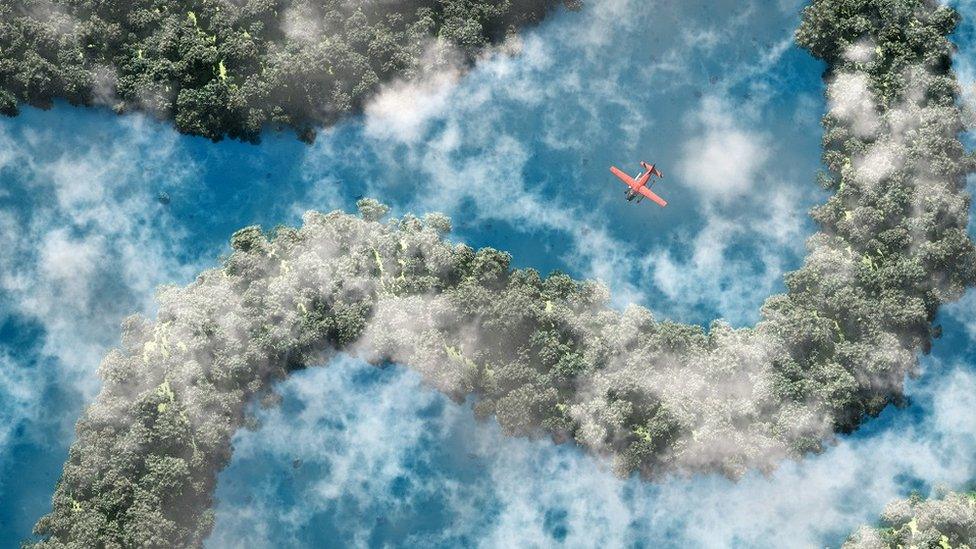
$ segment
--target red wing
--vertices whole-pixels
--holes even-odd
[[[626,184],[630,187],[636,189],[640,187],[639,183],[631,177],[623,172],[617,168],[612,166],[610,169],[611,172],[620,179]]]
[[[643,174],[637,182],[638,187],[642,187],[646,186],[649,182],[653,173],[652,171],[648,171]]]
[[[640,187],[635,190],[644,196],[650,199],[662,207],[667,207],[667,202],[659,196],[654,193],[645,187]]]

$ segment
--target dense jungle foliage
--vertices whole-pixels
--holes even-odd
[[[925,500],[916,495],[888,504],[882,516],[882,525],[878,527],[862,527],[844,544],[843,549],[895,549],[912,547],[920,549],[970,549],[976,546],[976,492],[964,493],[949,492],[933,499]]]
[[[0,114],[15,115],[21,103],[48,109],[57,98],[78,105],[106,105],[120,113],[135,110],[173,121],[179,131],[218,140],[226,136],[255,142],[263,128],[293,128],[303,140],[312,140],[317,127],[329,125],[345,114],[356,111],[383,82],[470,61],[491,44],[499,43],[522,27],[539,21],[559,0],[141,0],[0,0]],[[579,10],[580,0],[564,0],[567,7]]]
[[[770,470],[783,460],[822,450],[834,433],[854,430],[865,418],[900,400],[905,380],[939,331],[931,325],[940,304],[956,298],[976,281],[976,251],[967,234],[969,199],[963,185],[973,166],[957,136],[963,128],[949,40],[958,15],[933,0],[815,0],[806,10],[796,40],[827,63],[829,111],[824,119],[824,158],[830,170],[820,181],[835,194],[812,213],[822,229],[811,238],[803,268],[787,276],[787,293],[767,299],[756,327],[737,330],[718,320],[708,329],[654,319],[645,307],[612,308],[602,283],[509,268],[510,256],[494,249],[475,250],[445,239],[451,221],[437,214],[384,221],[387,207],[369,199],[360,202],[360,215],[308,213],[301,229],[242,229],[232,237],[233,254],[188,286],[162,289],[157,320],[133,317],[123,326],[123,344],[101,364],[102,391],[77,424],[77,435],[53,499],[53,510],[35,525],[43,546],[199,546],[211,530],[215,477],[231,458],[231,436],[245,421],[247,403],[256,397],[273,404],[272,383],[299,368],[326,363],[333,352],[344,351],[383,365],[392,361],[417,369],[431,385],[454,397],[476,396],[476,414],[495,418],[507,433],[569,441],[612,460],[616,472],[653,478],[665,472],[720,472],[734,478],[753,468]]]

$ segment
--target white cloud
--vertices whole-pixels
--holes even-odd
[[[25,418],[33,418],[39,416],[41,404],[37,397],[38,384],[35,379],[35,375],[30,366],[19,363],[4,353],[0,355],[0,400],[3,404],[0,408],[0,471],[11,465],[5,451],[10,443],[12,437]]]
[[[763,122],[763,106],[775,96],[775,87],[753,85],[775,69],[792,44],[788,32],[747,53],[753,57],[722,68],[723,72],[710,80],[712,89],[701,105],[680,106],[700,112],[689,127],[696,133],[685,138],[684,129],[667,126],[668,108],[657,105],[670,97],[689,97],[704,59],[745,42],[740,33],[768,14],[752,3],[714,7],[726,17],[721,25],[689,26],[688,21],[701,25],[693,6],[617,0],[588,4],[581,14],[560,14],[539,31],[524,31],[518,56],[494,55],[482,60],[464,79],[455,82],[454,69],[410,83],[392,84],[368,105],[364,135],[349,146],[336,141],[348,138],[346,133],[321,135],[306,157],[306,172],[318,179],[338,161],[352,167],[364,162],[379,162],[386,168],[365,185],[364,194],[392,201],[396,212],[439,210],[472,225],[503,221],[528,235],[549,234],[568,237],[568,246],[555,251],[576,274],[604,279],[618,303],[645,302],[655,289],[646,286],[654,277],[653,261],[675,242],[671,239],[623,240],[613,231],[615,213],[572,190],[613,183],[604,170],[598,183],[587,170],[558,171],[559,187],[526,176],[543,156],[555,152],[574,163],[596,161],[608,164],[649,155],[647,147],[660,139],[686,144],[684,158],[662,158],[657,146],[650,150],[668,174],[668,164],[679,168],[664,182],[691,186],[705,201],[717,203],[716,212],[708,212],[699,234],[716,235],[707,217],[714,214],[735,227],[743,242],[753,233],[765,236],[767,203],[774,199],[778,211],[796,210],[783,201],[807,199],[807,194],[788,191],[788,180],[762,181],[776,146],[757,126]],[[749,283],[729,277],[723,282],[669,294],[681,303],[658,312],[677,319],[704,299],[738,320],[755,315],[758,291],[742,291]],[[724,265],[718,264],[677,263],[688,280],[704,281],[716,272],[731,272],[741,267]],[[793,254],[799,242],[773,239],[762,256],[763,260]],[[730,99],[734,86],[751,86],[751,99]],[[635,66],[632,48],[647,48],[648,59]],[[772,281],[781,273],[781,260],[766,263]],[[788,217],[777,217],[778,231],[793,234]],[[704,236],[684,231],[679,238],[704,243]],[[765,193],[740,204],[750,191]],[[761,221],[753,216],[757,204],[763,212]],[[801,183],[810,186],[811,172]]]
[[[298,414],[283,414],[280,409],[262,414],[262,426],[258,432],[240,431],[234,440],[235,460],[260,463],[283,463],[298,469],[306,467],[322,473],[309,477],[301,492],[302,505],[283,508],[275,503],[279,488],[274,480],[248,474],[257,483],[249,504],[218,507],[219,524],[208,543],[209,547],[233,547],[245,542],[251,547],[295,546],[301,544],[296,537],[282,537],[268,525],[278,519],[295,529],[290,532],[293,536],[317,514],[329,510],[355,515],[362,511],[415,505],[428,491],[425,480],[418,475],[417,468],[436,468],[420,447],[443,436],[444,423],[432,420],[422,412],[440,400],[440,395],[422,387],[417,374],[398,369],[383,383],[363,383],[359,380],[368,375],[362,363],[343,356],[337,359],[327,368],[316,368],[295,375],[281,385],[281,392],[300,407]],[[364,542],[370,528],[375,523],[364,519],[336,525],[343,536]],[[433,473],[429,489],[448,496],[465,488]],[[403,478],[411,487],[410,496],[404,501],[389,488]]]
[[[423,136],[432,117],[443,110],[458,79],[457,73],[442,72],[421,80],[403,81],[397,82],[381,90],[366,107],[365,131],[367,135],[373,138],[397,139],[409,143],[415,143]],[[423,97],[423,101],[417,101],[417,97]]]
[[[707,215],[705,224],[681,254],[666,249],[646,256],[644,268],[664,295],[673,302],[671,314],[680,311],[680,307],[708,306],[716,309],[733,324],[740,325],[755,320],[756,305],[775,292],[780,284],[787,260],[782,251],[790,248],[796,252],[802,239],[802,226],[795,210],[795,203],[771,199],[770,217],[753,225],[743,225],[743,221],[712,212]],[[736,253],[736,247],[757,238],[762,239],[747,258]]]
[[[852,62],[865,64],[873,61],[876,55],[876,45],[871,39],[864,39],[851,46],[844,54],[844,58]]]
[[[436,40],[427,45],[419,63],[419,73],[412,78],[397,80],[381,87],[365,106],[365,135],[374,139],[397,141],[415,145],[427,132],[427,125],[449,105],[462,72],[461,53]],[[493,51],[486,56],[496,55]]]
[[[792,547],[822,547],[877,517],[888,500],[910,492],[916,478],[931,485],[963,483],[976,471],[976,425],[967,419],[976,403],[976,379],[969,366],[948,367],[929,359],[926,374],[911,395],[931,413],[916,422],[904,413],[885,430],[843,440],[823,454],[784,464],[770,475],[752,474],[737,482],[716,476],[666,478],[654,483],[613,477],[601,461],[569,446],[554,446],[551,441],[507,438],[494,422],[474,422],[467,406],[435,405],[442,398],[419,386],[415,373],[397,369],[378,384],[357,385],[370,367],[343,358],[326,369],[304,373],[285,382],[286,406],[300,413],[267,412],[260,431],[240,433],[235,443],[240,470],[229,469],[220,482],[245,479],[257,487],[238,492],[218,506],[217,529],[209,547],[253,546],[302,545],[298,534],[337,526],[345,539],[366,540],[389,524],[401,544],[448,545],[471,539],[481,546],[553,546],[558,535],[566,546],[684,545],[705,547],[764,546],[771,540],[788,540]],[[283,481],[278,471],[295,459],[324,473],[315,481]],[[472,459],[473,476],[451,463]],[[426,528],[409,517],[428,512]],[[374,523],[372,516],[389,516],[390,523]],[[391,490],[396,485],[410,487],[399,495]],[[295,504],[282,503],[282,492]]]
[[[91,278],[98,266],[100,257],[104,256],[103,241],[100,235],[95,235],[82,239],[69,237],[65,228],[57,228],[46,233],[40,242],[39,257],[39,268],[42,278],[60,287],[60,298],[86,307],[91,296]]]
[[[702,195],[704,200],[717,200],[727,202],[749,192],[760,177],[768,159],[769,139],[766,135],[748,130],[745,126],[745,122],[728,103],[717,98],[706,98],[695,123],[701,126],[701,132],[687,141],[684,147],[684,155],[677,165],[687,182]]]
[[[8,192],[27,197],[27,209],[12,200],[0,207],[0,296],[4,304],[0,318],[38,326],[43,331],[34,348],[9,349],[0,362],[0,384],[6,433],[22,427],[27,438],[52,434],[47,429],[25,427],[41,419],[46,387],[56,387],[88,400],[99,387],[95,369],[109,346],[117,341],[120,321],[133,312],[151,312],[154,287],[159,283],[186,280],[200,266],[179,264],[174,251],[179,242],[180,227],[154,199],[159,187],[179,188],[187,185],[190,166],[175,143],[175,132],[137,116],[117,118],[114,139],[92,140],[84,137],[59,135],[56,130],[18,126],[0,127],[0,138],[7,161],[0,163],[0,173]],[[68,438],[75,418],[47,414],[43,420],[61,423],[57,436]],[[0,456],[7,452],[8,437],[0,437]]]
[[[872,145],[864,156],[856,159],[853,166],[855,170],[856,179],[870,188],[876,185],[894,173],[902,168],[905,151],[904,147],[888,140],[884,140]]]
[[[944,309],[953,319],[961,324],[965,329],[966,334],[970,340],[976,342],[976,292],[968,291],[959,301],[946,305]]]
[[[881,123],[877,110],[876,100],[869,87],[869,77],[864,73],[841,73],[837,75],[828,90],[829,108],[829,113],[842,121],[851,123],[851,128],[858,137],[872,137],[878,132]]]

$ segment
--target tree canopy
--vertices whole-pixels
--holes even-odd
[[[525,25],[537,22],[561,0],[161,0],[0,0],[0,114],[15,115],[21,103],[48,109],[57,98],[78,105],[105,105],[118,112],[143,111],[173,122],[179,131],[216,140],[227,137],[256,142],[262,129],[292,127],[302,139],[311,140],[317,127],[329,125],[343,115],[357,110],[379,85],[394,78],[407,78],[454,63],[467,63],[491,44],[499,43]],[[565,6],[579,10],[579,0],[564,0]]]
[[[845,542],[843,549],[896,549],[906,547],[913,547],[921,549],[968,549],[976,545],[976,492],[963,493],[949,492],[932,499],[926,500],[916,495],[890,503],[886,507],[882,516],[882,524],[878,527],[862,527]]]
[[[797,42],[828,62],[824,157],[829,170],[820,180],[834,195],[812,213],[821,228],[808,242],[809,253],[802,267],[786,277],[787,293],[766,300],[757,326],[738,330],[719,320],[704,328],[657,320],[644,307],[612,308],[606,286],[556,273],[544,277],[532,269],[510,269],[510,255],[491,248],[477,250],[445,240],[451,221],[440,214],[384,220],[388,209],[372,199],[360,202],[361,215],[308,213],[300,229],[281,228],[268,235],[255,226],[240,230],[231,237],[232,254],[188,286],[162,288],[157,319],[129,318],[123,327],[123,344],[101,363],[102,391],[83,414],[49,513],[35,525],[43,546],[199,546],[212,528],[215,476],[230,460],[232,435],[245,421],[246,403],[273,390],[273,382],[300,368],[325,363],[333,352],[345,351],[382,365],[393,361],[418,370],[430,385],[458,399],[474,394],[476,414],[495,417],[507,434],[567,440],[611,460],[616,472],[654,478],[665,472],[720,472],[734,478],[751,469],[769,470],[783,460],[822,450],[835,432],[846,432],[901,398],[905,380],[939,332],[932,324],[939,306],[976,283],[976,250],[968,235],[969,199],[963,185],[973,166],[957,136],[963,128],[948,39],[957,15],[934,0],[816,0],[806,9]]]

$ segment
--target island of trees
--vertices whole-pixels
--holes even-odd
[[[311,141],[317,128],[329,125],[345,114],[356,111],[382,83],[395,78],[406,78],[450,64],[468,63],[489,46],[505,40],[524,25],[536,23],[561,2],[571,9],[580,9],[580,0],[147,0],[0,0],[0,114],[15,115],[20,104],[48,108],[59,98],[76,105],[104,105],[118,112],[141,111],[172,121],[181,132],[220,140],[223,136],[255,142],[264,128],[293,128],[302,140]]]

